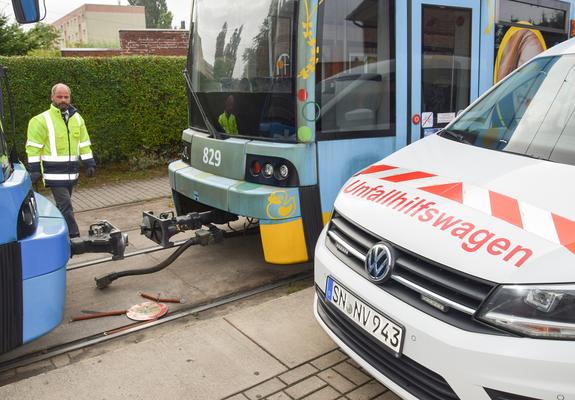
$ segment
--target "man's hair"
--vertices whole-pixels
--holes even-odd
[[[59,86],[63,86],[68,89],[69,94],[71,95],[71,90],[66,84],[60,83],[58,83],[54,85],[51,90],[51,96],[53,96],[54,95],[56,90],[58,87]]]

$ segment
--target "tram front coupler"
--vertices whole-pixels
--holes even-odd
[[[176,216],[173,211],[161,213],[156,215],[151,211],[143,212],[143,218],[141,226],[141,234],[145,236],[163,247],[171,247],[174,243],[169,239],[173,236],[178,233],[190,230],[198,230],[205,226],[209,227],[209,232],[216,236],[221,235],[221,232],[215,230],[212,224],[221,224],[237,218],[238,217],[216,210],[201,212],[193,212],[180,216]]]
[[[112,254],[112,260],[120,260],[124,258],[125,249],[128,244],[128,235],[122,232],[117,228],[106,220],[102,220],[90,226],[88,236],[84,237],[70,238],[71,255],[75,255],[87,253],[107,253]]]

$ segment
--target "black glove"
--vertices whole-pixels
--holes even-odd
[[[32,183],[35,184],[39,181],[41,180],[42,176],[41,172],[31,172],[30,175]]]
[[[95,177],[95,167],[88,167],[86,170],[86,175],[88,178],[92,178]]]

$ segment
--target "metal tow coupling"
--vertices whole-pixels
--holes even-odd
[[[87,253],[111,253],[113,260],[120,260],[124,258],[125,249],[128,244],[128,235],[122,232],[106,220],[102,220],[90,226],[88,234],[88,237],[79,237],[70,239],[71,254],[75,255]]]
[[[195,235],[189,239],[172,253],[169,257],[153,267],[141,269],[134,269],[111,273],[95,279],[98,288],[103,289],[107,287],[115,280],[122,277],[128,276],[149,274],[163,270],[179,257],[185,250],[193,245],[200,245],[205,246],[209,244],[221,242],[224,237],[224,231],[213,225],[216,214],[212,211],[208,211],[200,213],[194,212],[186,215],[176,217],[173,212],[162,213],[157,216],[152,212],[144,212],[141,228],[141,233],[150,239],[164,247],[170,247],[174,245],[169,239],[176,234],[188,230],[195,230]],[[220,219],[215,218],[216,222]]]
[[[192,212],[182,216],[175,216],[173,211],[166,212],[156,215],[151,211],[143,212],[143,218],[141,226],[141,234],[145,236],[163,247],[170,247],[174,244],[169,240],[172,236],[178,233],[190,230],[197,230],[205,226],[214,226],[211,224],[218,224],[227,223],[228,221],[237,219],[237,216],[217,210],[213,210],[202,212]]]

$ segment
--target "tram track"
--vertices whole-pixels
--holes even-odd
[[[291,277],[250,289],[219,297],[208,302],[200,304],[185,306],[177,311],[171,312],[162,318],[155,320],[135,323],[131,323],[109,330],[93,334],[89,336],[56,346],[20,356],[0,363],[0,373],[2,373],[42,361],[50,359],[57,356],[109,341],[154,327],[227,305],[276,289],[288,286],[292,284],[304,281],[313,277],[313,271],[308,271],[297,274]]]
[[[171,247],[155,246],[138,250],[124,254],[124,259],[140,255],[148,254],[156,252],[163,250],[176,249],[185,243],[188,240],[181,240],[173,243],[175,244]],[[113,261],[112,255],[100,258],[77,263],[70,263],[67,267],[67,271],[71,271],[88,267],[104,263]]]

